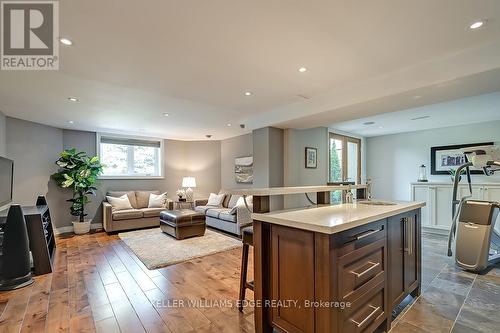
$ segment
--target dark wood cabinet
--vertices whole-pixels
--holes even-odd
[[[420,293],[421,273],[420,208],[333,234],[326,234],[273,224],[254,220],[255,298],[261,306],[256,307],[256,332],[273,332],[273,328],[281,332],[362,332],[366,333],[378,330],[389,330],[391,323],[391,313],[408,294],[415,296]],[[330,305],[334,304],[350,304],[344,308]],[[291,300],[298,301],[297,305],[286,303]],[[314,305],[306,305],[308,301],[313,301]]]
[[[255,275],[259,292],[255,299],[264,301],[262,312],[262,327],[257,327],[256,332],[272,332],[273,328],[281,332],[372,332],[380,327],[386,329],[387,309],[386,277],[387,265],[387,240],[386,219],[330,235],[282,226],[266,224],[258,221],[254,222],[254,235],[262,254],[257,253]],[[269,253],[268,261],[262,253]],[[269,274],[262,274],[266,270]],[[293,304],[289,301],[298,302]]]
[[[404,298],[411,294],[416,297],[420,292],[421,270],[420,264],[421,248],[420,210],[416,210],[388,218],[388,263],[391,268],[388,275],[388,296],[391,307],[391,311],[399,305]]]
[[[275,306],[271,307],[271,319],[273,326],[287,332],[310,332],[314,331],[314,308],[305,306],[305,301],[314,299],[314,233],[305,231],[297,234],[290,228],[278,226],[271,226],[271,299],[284,301],[291,300],[295,300],[299,302],[303,309],[296,306],[288,306],[289,304],[283,303],[283,306]]]

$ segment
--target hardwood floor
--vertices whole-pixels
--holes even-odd
[[[189,261],[157,270],[148,270],[132,252],[115,236],[101,232],[82,236],[58,237],[53,273],[35,277],[35,283],[21,290],[0,293],[0,332],[190,332],[253,332],[253,308],[246,308],[242,314],[235,308],[238,295],[241,248]],[[253,295],[249,291],[246,296],[251,299]],[[253,270],[250,263],[250,275]]]
[[[132,252],[117,236],[101,232],[82,236],[58,237],[53,273],[35,277],[35,283],[20,290],[0,293],[0,332],[230,332],[254,332],[253,308],[245,308],[243,314],[238,311],[235,302],[238,296],[241,248],[189,261],[157,270],[148,270]],[[500,307],[500,264],[483,275],[471,274],[455,268],[452,259],[445,256],[446,237],[423,233],[423,294],[403,311],[394,323],[391,333],[404,332],[497,332],[500,325],[498,314]],[[253,292],[247,291],[247,298],[252,298]],[[249,273],[254,272],[250,261]]]

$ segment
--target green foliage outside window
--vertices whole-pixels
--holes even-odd
[[[342,181],[342,172],[341,165],[337,151],[336,147],[335,140],[330,140],[330,163],[329,178],[331,182],[337,182]],[[341,191],[335,191],[331,193],[331,202],[337,203],[341,202]]]

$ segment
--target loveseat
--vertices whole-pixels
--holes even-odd
[[[114,211],[110,203],[105,200],[103,203],[103,227],[106,232],[111,232],[135,229],[159,226],[160,224],[160,212],[167,209],[172,210],[173,208],[173,201],[166,198],[165,207],[159,208],[148,208],[150,194],[160,194],[160,191],[109,191],[106,196],[115,197],[120,197],[126,194],[133,209],[130,209]]]
[[[235,205],[234,204],[240,196],[232,196],[231,194],[225,193],[224,200],[220,206],[213,206],[207,205],[209,199],[199,199],[194,201],[194,211],[205,214],[206,218],[206,224],[211,227],[231,233],[240,236],[242,227],[250,225],[252,223],[251,212],[247,209],[245,205],[240,203]],[[251,197],[246,199],[250,209],[252,209]]]

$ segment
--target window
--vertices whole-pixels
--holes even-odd
[[[329,183],[338,183],[349,182],[357,184],[361,183],[361,139],[330,133],[329,148],[330,148],[329,169]],[[342,200],[340,191],[336,191],[332,193],[331,201],[335,203],[341,202]]]
[[[105,166],[103,170],[102,178],[137,178],[162,177],[162,140],[155,140],[132,138],[118,136],[104,135],[98,135],[98,148],[100,160]]]

